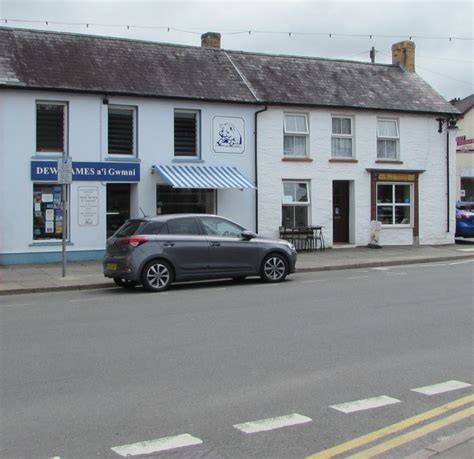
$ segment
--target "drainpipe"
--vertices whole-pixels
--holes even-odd
[[[446,134],[446,140],[447,138],[446,147],[446,158],[447,180],[447,228],[446,232],[449,233],[450,231],[450,176],[450,169],[449,148],[449,124],[448,127]]]
[[[268,110],[267,104],[264,108],[254,113],[254,124],[255,128],[254,141],[254,150],[255,172],[255,184],[256,188],[255,193],[255,232],[258,233],[259,217],[259,211],[258,188],[258,154],[257,156],[258,149],[257,145],[258,131],[258,114],[264,112]]]

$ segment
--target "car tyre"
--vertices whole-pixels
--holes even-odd
[[[261,277],[265,282],[274,283],[281,282],[285,279],[288,274],[288,264],[285,257],[283,255],[276,253],[272,253],[265,257],[262,263],[261,270]]]
[[[126,289],[130,289],[136,287],[134,286],[138,285],[138,282],[132,280],[128,280],[123,278],[118,277],[114,277],[113,279],[116,285]]]
[[[163,260],[153,260],[146,264],[142,272],[142,283],[145,290],[152,292],[156,292],[163,291],[169,288],[173,279],[173,272],[170,264]]]

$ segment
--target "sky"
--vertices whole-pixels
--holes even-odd
[[[463,98],[474,93],[474,72],[473,33],[474,1],[446,0],[401,0],[357,1],[288,0],[284,2],[263,0],[241,1],[182,1],[56,0],[0,0],[0,22],[2,26],[111,36],[196,46],[200,46],[200,35],[208,31],[222,33],[222,48],[276,54],[299,55],[370,62],[369,51],[374,46],[376,50],[376,63],[391,63],[391,44],[411,37],[416,44],[416,72],[446,99]]]

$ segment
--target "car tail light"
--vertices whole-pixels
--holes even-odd
[[[133,247],[136,247],[145,242],[146,242],[146,238],[143,236],[133,236],[131,237],[124,238],[117,241],[122,245],[129,245]]]
[[[471,218],[471,214],[466,212],[459,212],[456,214],[456,218],[461,219],[466,219]]]

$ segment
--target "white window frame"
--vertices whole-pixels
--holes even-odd
[[[349,115],[331,115],[331,132],[332,130],[331,139],[331,157],[339,159],[355,159],[355,152],[354,129],[354,117]],[[332,139],[351,139],[351,156],[346,156],[335,154]],[[349,134],[339,134],[333,132],[333,125],[332,121],[335,119],[349,119],[350,123],[351,133]]]
[[[390,161],[391,160],[398,160],[400,156],[400,137],[399,120],[396,118],[377,118],[377,159]],[[379,156],[378,145],[379,140],[396,140],[396,152],[395,157],[385,157]],[[394,123],[396,128],[397,133],[396,136],[384,136],[380,135],[379,128],[379,121],[390,121]]]
[[[382,227],[391,228],[414,228],[414,184],[411,182],[388,182],[380,181],[376,183],[376,217],[378,220],[378,207],[392,207],[392,224],[382,223]],[[402,185],[410,187],[410,203],[395,203],[395,185]],[[405,224],[399,223],[394,223],[395,215],[395,207],[410,207],[410,223]],[[392,202],[388,203],[378,203],[378,190],[379,185],[387,185],[392,186]]]
[[[307,224],[309,227],[311,220],[311,199],[310,184],[310,180],[284,179],[282,182],[282,211],[281,220],[283,220],[283,207],[307,207]],[[285,198],[284,189],[285,184],[305,184],[306,186],[307,197],[307,201],[303,202],[291,201],[293,202],[285,202]]]
[[[107,104],[106,119],[106,131],[105,135],[107,156],[113,158],[134,158],[138,157],[138,123],[137,125],[138,117],[138,107],[129,105],[117,104]],[[130,110],[133,114],[133,151],[131,154],[109,153],[109,143],[108,139],[109,129],[109,112],[110,108],[125,110]]]
[[[173,156],[175,160],[201,159],[201,110],[195,109],[185,109],[175,108],[173,112]],[[176,113],[191,113],[196,115],[196,154],[187,156],[185,155],[176,155],[176,149],[174,141],[175,137],[174,128],[175,130],[174,122]]]
[[[285,112],[283,115],[283,129],[284,139],[287,137],[298,137],[305,138],[305,151],[303,155],[290,154],[285,153],[285,148],[283,143],[283,156],[291,158],[308,157],[309,155],[309,117],[308,113],[294,112]],[[305,118],[305,131],[292,131],[287,129],[286,116],[297,116]]]
[[[69,143],[68,141],[69,137],[68,133],[69,129],[69,104],[67,101],[49,100],[40,99],[35,101],[35,150],[37,150],[37,138],[38,134],[37,129],[37,105],[60,105],[64,107],[63,112],[63,151],[36,151],[36,154],[44,156],[49,155],[57,156],[68,155],[68,147]]]

